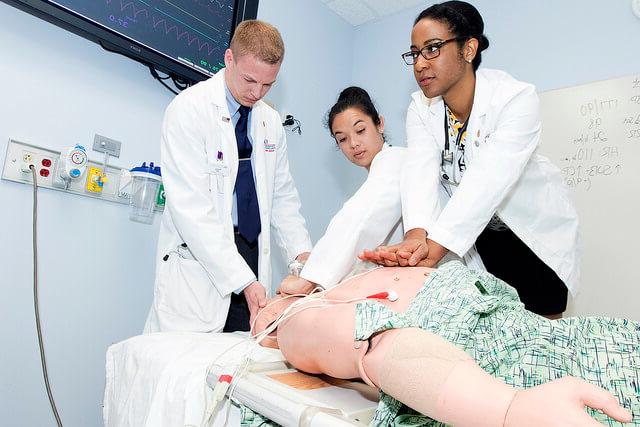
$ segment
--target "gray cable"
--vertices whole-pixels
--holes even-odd
[[[36,324],[43,375],[48,398],[58,427],[63,427],[62,423],[56,407],[49,382],[43,341],[40,323],[38,295],[38,280],[37,235],[37,180],[36,169],[32,164],[28,167],[31,169],[33,178],[33,243],[33,280],[34,302]]]

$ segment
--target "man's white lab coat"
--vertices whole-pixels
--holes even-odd
[[[166,110],[163,126],[161,144],[162,174],[167,200],[159,235],[154,299],[144,332],[179,331],[218,332],[224,327],[232,292],[251,281],[254,275],[235,247],[231,213],[238,160],[235,131],[227,105],[224,80],[225,70],[221,70],[215,76],[184,91],[173,100]],[[253,163],[262,228],[259,237],[259,281],[269,290],[271,279],[271,228],[275,232],[276,242],[285,249],[287,260],[293,260],[297,255],[310,250],[311,244],[300,209],[299,197],[289,170],[284,131],[278,113],[261,100],[252,107],[250,132],[253,143]],[[186,242],[187,248],[179,247]]]

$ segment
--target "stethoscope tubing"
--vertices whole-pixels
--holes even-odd
[[[455,143],[454,152],[451,153],[449,139],[449,127],[447,109],[447,107],[445,103],[444,125],[445,141],[444,148],[441,152],[441,179],[445,182],[456,187],[460,184],[460,180],[456,179],[456,168],[453,164],[458,155],[459,148],[463,135],[466,131],[469,120],[467,120],[458,132]],[[445,162],[452,164],[452,175],[450,178],[445,169]]]

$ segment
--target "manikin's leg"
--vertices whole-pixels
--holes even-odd
[[[517,390],[493,377],[481,369],[470,356],[450,343],[436,335],[420,329],[408,328],[384,331],[372,338],[370,347],[362,362],[363,375],[383,391],[415,410],[442,422],[457,426],[503,426],[508,408]]]

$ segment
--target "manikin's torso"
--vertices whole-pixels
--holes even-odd
[[[380,268],[345,281],[325,293],[322,299],[307,297],[303,305],[291,311],[298,313],[279,324],[277,333],[278,344],[284,356],[292,365],[301,370],[312,373],[323,373],[339,378],[354,378],[359,377],[357,366],[354,362],[360,352],[354,342],[355,320],[355,306],[357,302],[344,303],[332,302],[325,300],[349,300],[391,290],[395,291],[398,297],[397,301],[376,300],[397,312],[405,312],[418,291],[423,285],[427,275],[434,269],[418,267],[411,268],[403,267],[395,268]]]

